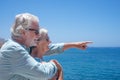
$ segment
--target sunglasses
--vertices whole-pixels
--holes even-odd
[[[46,40],[48,43],[50,41],[49,37],[47,37]]]
[[[39,30],[34,29],[30,28],[29,28],[25,30],[34,31],[34,32],[37,36],[39,34]]]

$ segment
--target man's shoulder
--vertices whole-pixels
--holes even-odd
[[[6,48],[4,49],[13,48],[23,47],[21,45],[13,40],[9,39],[10,40],[7,40],[4,44],[1,49],[2,49]]]

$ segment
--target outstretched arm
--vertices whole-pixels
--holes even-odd
[[[90,41],[85,41],[83,42],[76,42],[62,43],[52,44],[51,43],[50,48],[45,54],[46,55],[56,54],[64,52],[64,50],[66,50],[70,48],[76,48],[84,50],[86,49],[88,44],[93,43]]]
[[[88,44],[93,43],[90,41],[86,41],[82,42],[75,42],[65,43],[63,49],[64,50],[71,48],[76,48],[84,50],[86,49]]]

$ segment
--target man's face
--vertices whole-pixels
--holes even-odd
[[[39,26],[37,22],[34,22],[30,25],[32,26],[29,26],[28,30],[27,28],[26,37],[26,42],[28,47],[34,45],[36,45],[35,39],[37,39],[39,35]]]

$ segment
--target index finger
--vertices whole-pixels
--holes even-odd
[[[94,42],[90,41],[85,41],[85,44],[92,44]]]

